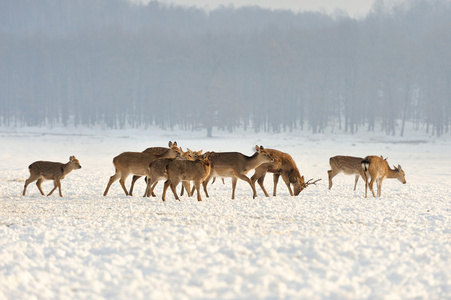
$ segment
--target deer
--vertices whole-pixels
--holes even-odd
[[[45,195],[42,190],[41,185],[44,180],[53,180],[54,184],[54,188],[51,190],[47,196],[49,196],[58,188],[60,197],[63,197],[61,189],[61,181],[68,174],[73,170],[82,168],[78,160],[74,156],[70,156],[69,162],[65,164],[57,162],[43,161],[37,161],[33,163],[29,166],[29,170],[30,174],[29,178],[25,181],[23,193],[23,196],[25,196],[27,187],[31,182],[37,181],[36,184],[41,194]]]
[[[176,200],[181,201],[180,200],[176,192],[176,187],[181,181],[184,185],[189,195],[190,194],[189,185],[187,185],[190,181],[194,181],[194,186],[197,192],[197,197],[198,201],[202,201],[200,193],[200,184],[209,176],[211,169],[210,156],[210,152],[207,152],[202,155],[202,158],[193,161],[189,160],[174,160],[169,163],[166,168],[167,175],[167,179],[164,184],[163,192],[162,196],[162,200],[165,201],[165,197],[168,187],[170,187],[173,193]],[[149,183],[148,189],[150,185]]]
[[[335,156],[330,158],[329,163],[331,167],[331,170],[328,170],[329,184],[329,190],[331,189],[333,184],[332,180],[337,174],[342,173],[349,175],[355,175],[355,179],[354,192],[356,189],[357,183],[360,177],[364,178],[364,172],[361,165],[363,158],[350,156]]]
[[[176,141],[173,142],[171,141],[168,142],[168,147],[151,147],[144,150],[143,153],[147,153],[155,155],[159,157],[163,157],[168,154],[166,153],[169,151],[173,150],[177,151],[181,156],[182,154],[181,150],[178,146]],[[134,175],[130,186],[129,195],[132,196],[135,183],[141,176],[137,175]]]
[[[150,172],[149,167],[150,163],[157,159],[166,158],[174,158],[179,155],[178,151],[174,149],[170,149],[170,150],[163,153],[164,154],[159,155],[143,152],[124,152],[117,156],[113,158],[113,163],[115,167],[115,174],[111,176],[106,188],[104,192],[104,196],[106,196],[112,183],[113,183],[119,179],[120,184],[124,191],[127,196],[131,195],[127,190],[125,186],[125,182],[127,178],[130,174],[141,176],[145,176],[150,177]]]
[[[254,199],[258,196],[254,185],[250,178],[245,175],[250,171],[265,163],[273,162],[273,159],[270,153],[262,146],[255,146],[256,152],[251,157],[238,152],[212,152],[210,155],[211,171],[208,177],[202,182],[206,197],[210,197],[206,188],[210,178],[217,177],[225,178],[232,177],[232,199],[235,199],[235,193],[237,181],[239,179],[248,182],[252,189]]]
[[[270,197],[263,184],[267,172],[273,173],[273,180],[274,184],[273,191],[273,196],[276,196],[276,191],[279,178],[281,176],[287,187],[291,196],[298,196],[302,190],[307,187],[307,186],[304,180],[304,176],[301,176],[299,171],[292,157],[288,154],[274,149],[266,149],[273,159],[273,162],[264,163],[257,167],[254,174],[251,178],[253,185],[257,181],[259,184],[266,197]],[[294,193],[290,186],[293,185]]]
[[[182,155],[181,156],[186,158],[189,160],[197,160],[202,158],[202,154],[203,150],[196,151],[190,150],[192,149],[187,148],[187,152],[182,153]],[[181,197],[184,193],[185,187],[190,187],[189,181],[188,184],[182,186],[180,194]],[[195,189],[194,185],[190,193],[189,189],[187,192],[189,197],[191,197],[195,190]]]
[[[382,182],[385,178],[394,178],[398,179],[401,183],[406,184],[405,173],[399,164],[398,167],[393,166],[395,169],[391,169],[387,161],[387,158],[383,160],[383,157],[373,156],[366,156],[361,162],[361,167],[364,173],[365,187],[365,199],[367,196],[368,184],[374,198],[376,196],[373,187],[374,182],[378,183],[377,184],[377,194],[380,198],[381,194]],[[368,183],[368,179],[371,178],[369,185]]]
[[[168,164],[174,160],[189,160],[191,161],[200,159],[202,150],[197,152],[190,151],[184,152],[180,147],[181,154],[174,158],[164,158],[158,159],[150,163],[149,168],[150,176],[147,180],[147,187],[145,192],[144,197],[149,197],[150,195],[155,196],[153,192],[159,180],[166,180],[168,179],[167,175],[167,171],[166,171]],[[181,195],[183,195],[184,188],[182,187],[188,186],[188,196],[192,196],[189,189],[189,182],[188,182],[182,186]]]

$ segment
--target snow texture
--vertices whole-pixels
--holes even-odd
[[[204,132],[161,131],[157,129],[110,131],[99,129],[72,129],[0,128],[0,299],[282,299],[451,299],[451,160],[449,156],[451,142],[448,138],[436,139],[428,137],[404,138],[362,133],[354,136],[325,134],[312,136],[299,132],[276,135],[247,133],[231,134],[216,131],[216,138],[203,138]],[[290,153],[305,178],[322,178],[315,186],[310,186],[297,197],[290,197],[286,185],[280,180],[276,197],[267,198],[257,185],[258,198],[252,200],[252,191],[247,183],[239,180],[235,200],[231,200],[231,184],[228,178],[224,186],[220,180],[209,186],[210,197],[199,203],[195,197],[182,196],[179,203],[168,190],[166,203],[161,201],[162,181],[156,188],[157,198],[143,198],[145,184],[142,178],[136,183],[134,196],[126,198],[118,182],[114,182],[106,198],[102,195],[110,176],[114,174],[113,157],[125,151],[141,151],[150,146],[166,146],[169,140],[176,140],[183,149],[225,151],[238,151],[250,156],[256,144]],[[353,192],[354,177],[340,174],[334,178],[334,187],[329,191],[327,175],[329,157],[340,154],[364,157],[371,154],[387,156],[390,164],[401,165],[406,173],[407,185],[390,178],[384,181],[380,198],[364,198],[364,184],[361,179]],[[26,196],[22,196],[24,180],[28,177],[28,165],[38,160],[67,162],[72,154],[79,159],[83,169],[73,171],[62,182],[63,199],[56,192],[50,197],[41,196],[34,183],[29,185]],[[265,182],[266,190],[272,191],[272,176],[268,175]],[[54,184],[47,180],[43,185],[44,192],[48,192]]]

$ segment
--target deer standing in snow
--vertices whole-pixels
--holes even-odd
[[[335,156],[331,157],[329,162],[332,170],[328,170],[329,184],[329,189],[331,189],[333,184],[332,180],[337,174],[342,173],[349,175],[355,175],[355,181],[354,190],[356,190],[356,187],[359,177],[365,178],[364,176],[364,172],[361,165],[363,158],[358,157],[346,156]]]
[[[122,153],[114,158],[113,162],[116,171],[114,175],[110,177],[110,179],[104,192],[104,196],[106,196],[112,183],[119,179],[120,184],[124,191],[127,196],[130,195],[125,186],[125,182],[127,178],[130,174],[141,176],[145,176],[149,177],[150,175],[149,167],[150,163],[157,159],[164,158],[174,158],[180,153],[172,148],[161,155],[156,155],[148,153],[142,152],[126,152]]]
[[[189,160],[173,160],[166,166],[167,178],[168,178],[164,184],[162,199],[165,202],[165,197],[168,187],[170,187],[176,199],[180,200],[176,192],[176,187],[181,181],[184,186],[187,192],[190,193],[189,185],[187,185],[190,181],[194,181],[194,186],[197,192],[198,201],[202,201],[200,193],[200,184],[210,175],[211,165],[209,159],[211,153],[207,152],[201,158],[193,161]],[[150,185],[148,184],[148,190]]]
[[[296,196],[307,186],[304,180],[304,176],[301,176],[299,171],[292,157],[288,154],[274,149],[264,149],[270,154],[273,159],[273,162],[264,163],[257,167],[254,174],[251,178],[253,185],[257,181],[267,198],[269,195],[263,185],[266,173],[268,172],[273,173],[273,180],[274,184],[273,191],[273,196],[276,196],[276,189],[280,175],[287,186],[287,187],[291,196],[295,195]],[[293,185],[294,193],[290,186]]]
[[[159,157],[167,157],[169,151],[174,150],[181,154],[181,149],[177,146],[177,142],[175,140],[174,142],[170,141],[169,140],[168,147],[151,147],[144,150],[143,153],[145,153],[152,154]],[[132,196],[133,190],[135,183],[141,176],[137,175],[134,175],[131,184],[129,192],[129,195]],[[168,156],[171,157],[171,155]]]
[[[365,198],[367,197],[368,179],[371,178],[369,185],[369,187],[374,197],[376,197],[373,187],[374,182],[378,183],[377,184],[377,193],[380,198],[381,192],[382,181],[386,178],[395,178],[404,184],[406,184],[405,173],[402,169],[400,165],[391,169],[388,164],[387,160],[377,156],[368,156],[363,159],[361,163],[361,167],[364,172],[365,186]]]
[[[61,179],[64,179],[66,175],[70,173],[72,170],[82,168],[79,162],[74,156],[70,156],[69,162],[65,164],[57,162],[41,161],[33,162],[29,167],[30,176],[25,182],[24,186],[23,195],[25,196],[27,187],[29,184],[37,180],[36,184],[41,194],[45,195],[42,190],[41,185],[44,180],[53,180],[54,184],[54,188],[51,190],[47,196],[50,196],[58,187],[60,197],[63,197],[61,190]]]
[[[144,197],[149,197],[150,195],[155,196],[153,192],[159,180],[168,180],[167,172],[167,168],[169,164],[174,160],[188,160],[192,161],[201,159],[201,154],[202,150],[196,152],[189,150],[185,153],[180,147],[181,155],[174,158],[164,158],[158,159],[149,164],[150,177],[147,178],[147,187],[145,192]],[[188,196],[191,196],[190,189],[189,191],[190,183],[188,182],[183,182],[182,190],[181,191],[181,195],[183,195],[184,187],[188,187]]]
[[[251,156],[247,156],[238,152],[213,152],[210,154],[211,170],[210,174],[203,182],[204,191],[207,197],[209,197],[206,187],[210,179],[214,177],[232,177],[232,199],[235,199],[235,191],[238,178],[247,182],[248,182],[252,189],[254,199],[257,195],[255,186],[251,180],[245,175],[250,171],[264,163],[272,162],[273,160],[270,153],[265,150],[262,145],[261,147],[256,146],[256,152]]]

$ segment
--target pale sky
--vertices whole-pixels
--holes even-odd
[[[348,13],[350,17],[363,17],[371,8],[374,0],[159,0],[159,2],[168,4],[170,3],[185,6],[194,6],[208,10],[214,9],[222,5],[226,6],[231,5],[235,7],[254,5],[272,9],[287,9],[295,11],[293,12],[308,11],[319,11],[328,13],[332,13],[337,9],[342,10]],[[149,0],[141,0],[144,2],[149,2]]]

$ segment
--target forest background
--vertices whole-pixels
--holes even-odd
[[[114,129],[156,126],[166,129],[205,130],[210,137],[214,129],[233,131],[237,129],[271,132],[278,132],[299,129],[317,133],[340,131],[353,134],[360,130],[384,131],[389,135],[404,135],[420,131],[436,136],[451,133],[451,2],[444,0],[415,0],[389,5],[382,0],[376,0],[370,12],[362,18],[352,18],[340,10],[331,15],[319,12],[295,12],[247,7],[241,8],[223,7],[207,12],[200,9],[164,5],[154,1],[144,5],[120,0],[42,0],[38,1],[5,0],[0,2],[0,126],[100,126]]]

